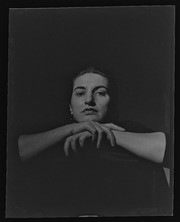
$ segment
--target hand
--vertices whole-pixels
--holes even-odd
[[[110,130],[114,130],[122,132],[126,130],[125,129],[112,123],[108,123],[104,124],[100,124],[102,125],[109,128]]]
[[[76,153],[76,141],[79,140],[79,143],[82,148],[84,145],[85,138],[86,139],[92,137],[92,134],[90,132],[86,131],[82,132],[81,132],[73,135],[67,138],[64,145],[64,151],[66,156],[70,155],[69,154],[69,149],[71,145],[72,151],[73,149]]]
[[[94,126],[95,126],[97,130],[99,135],[98,137],[97,148],[101,147],[100,146],[100,143],[102,138],[102,134],[104,131],[107,135],[107,139],[109,139],[112,146],[115,146],[115,137],[111,130],[115,130],[121,132],[125,131],[125,129],[112,123],[101,124],[97,122],[92,122]]]
[[[79,123],[75,123],[71,126],[73,127],[71,132],[73,133],[71,134],[76,134],[80,132],[88,130],[92,135],[92,141],[94,141],[96,136],[97,135],[98,135],[97,142],[97,148],[101,147],[100,146],[100,143],[102,139],[103,135],[104,134],[106,133],[107,134],[107,138],[109,139],[112,146],[115,146],[115,138],[113,134],[110,129],[110,128],[114,129],[114,128],[119,130],[124,131],[124,129],[113,124],[99,124],[98,122],[88,121],[86,122]]]
[[[115,137],[114,135],[108,127],[104,125],[97,122],[92,122],[92,123],[96,129],[96,130],[98,134],[97,143],[97,148],[100,148],[100,144],[103,136],[105,134],[107,135],[107,139],[110,141],[111,145],[111,146],[115,146]]]
[[[111,127],[112,129],[117,128],[120,130],[124,130],[124,129],[113,124],[100,124],[96,122],[90,121],[85,121],[87,122],[75,123],[71,124],[71,134],[74,135],[81,132],[87,131],[91,133],[92,135],[92,141],[94,141],[97,134],[98,134],[97,145],[98,149],[99,148],[101,139],[102,139],[103,133],[105,133],[109,136],[107,137],[111,142],[112,147],[113,145],[113,135],[111,131],[110,132]]]
[[[81,132],[88,131],[90,134],[91,132],[92,138],[92,140],[93,142],[96,136],[96,131],[97,131],[92,122],[93,121],[87,121],[85,122],[75,123],[71,124],[71,135],[73,135],[77,134]]]
[[[76,141],[79,140],[79,143],[81,147],[83,147],[85,139],[91,137],[92,139],[92,141],[94,141],[97,134],[97,148],[101,147],[100,146],[101,141],[105,133],[107,135],[107,139],[110,140],[111,145],[114,146],[115,146],[115,139],[114,135],[111,131],[111,129],[119,130],[120,131],[124,131],[124,128],[114,125],[116,124],[109,123],[105,124],[101,124],[97,122],[89,121],[90,122],[74,123],[73,126],[72,131],[73,135],[68,137],[65,142],[64,147],[65,154],[68,155],[70,146],[72,147],[72,150],[76,151]]]

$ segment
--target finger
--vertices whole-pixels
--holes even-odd
[[[98,134],[97,144],[97,148],[100,148],[100,144],[102,139],[103,134],[103,130],[97,123],[93,122],[92,123],[96,129]]]
[[[115,146],[115,137],[113,133],[112,133],[110,129],[102,124],[96,123],[99,125],[100,125],[107,135],[107,138],[110,140],[111,146]]]
[[[71,146],[74,151],[77,152],[76,147],[76,141],[85,133],[87,132],[80,132],[82,133],[79,133],[75,135],[72,136],[71,142]],[[91,135],[88,131],[87,131],[90,135]]]
[[[81,137],[79,139],[79,143],[82,148],[84,146],[84,142],[86,138],[85,134],[81,135]]]
[[[84,145],[84,143],[85,137],[80,137],[79,140],[80,147],[83,147]]]
[[[71,147],[74,152],[77,152],[76,147],[76,140],[77,136],[73,136],[70,143],[71,143]]]
[[[110,140],[111,146],[115,146],[115,136],[114,135],[109,128],[106,128],[105,126],[101,127],[103,128],[107,135],[107,138]]]
[[[87,132],[85,132],[80,136],[79,141],[80,146],[83,147],[84,146],[84,142],[86,138],[88,138],[92,136],[90,132],[89,134],[88,130]]]
[[[82,147],[84,146],[84,142],[86,138],[86,137],[87,136],[83,135],[79,138],[79,143],[81,148]]]
[[[71,137],[68,137],[65,142],[64,145],[64,151],[66,156],[70,155],[69,154],[69,152],[68,149],[69,151],[70,141]]]
[[[74,132],[73,130],[73,134],[80,133],[80,132],[89,131],[92,135],[92,141],[94,141],[96,136],[96,130],[92,123],[90,122],[85,122],[79,127]]]
[[[108,123],[104,124],[101,124],[107,127],[112,130],[123,131],[124,131],[126,130],[122,127],[116,125],[112,123]]]
[[[88,127],[90,125],[91,132],[92,136],[92,142],[94,142],[96,138],[96,129],[92,122],[89,122],[89,123]]]

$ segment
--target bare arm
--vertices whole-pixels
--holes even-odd
[[[166,141],[165,134],[161,132],[147,133],[137,133],[125,132],[121,132],[116,130],[112,130],[113,133],[115,137],[117,145],[119,145],[129,151],[139,156],[150,160],[158,163],[162,163],[163,161],[165,150],[166,145]]]
[[[66,126],[59,127],[55,129],[40,133],[31,135],[21,135],[18,140],[18,145],[20,157],[24,160],[28,159],[33,156],[37,154],[50,146],[62,140],[69,135],[71,135],[71,129],[70,125],[64,125]]]
[[[82,132],[87,131],[91,133],[94,140],[97,129],[94,126],[91,120],[86,122],[78,123],[74,123],[62,126],[48,131],[36,134],[30,135],[21,135],[18,140],[18,145],[20,157],[24,160],[25,160],[32,157],[40,152],[41,152],[54,144],[61,141],[66,138],[72,135]]]

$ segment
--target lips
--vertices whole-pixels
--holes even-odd
[[[87,115],[89,115],[97,113],[97,110],[92,108],[87,108],[85,109],[81,112]]]

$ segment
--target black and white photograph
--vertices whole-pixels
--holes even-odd
[[[175,6],[170,5],[145,6],[65,7],[43,8],[9,8],[8,72],[7,154],[6,189],[6,218],[114,217],[145,216],[173,216],[174,182],[174,83],[175,61]]]

